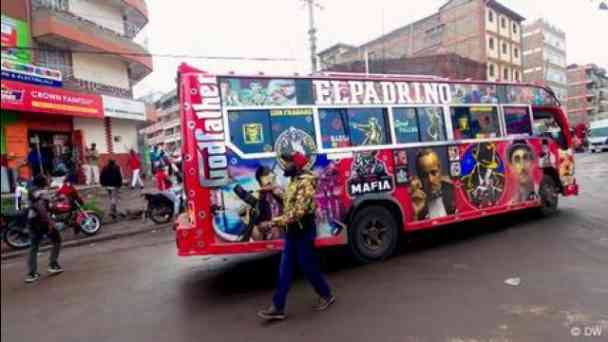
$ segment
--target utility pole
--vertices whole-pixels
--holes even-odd
[[[317,40],[316,35],[317,31],[315,26],[314,15],[315,11],[314,6],[322,10],[323,8],[319,3],[314,0],[299,0],[306,3],[308,7],[309,15],[309,30],[308,30],[310,46],[310,50],[311,66],[312,72],[316,72],[317,70],[316,42]]]

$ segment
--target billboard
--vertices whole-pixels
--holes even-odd
[[[105,95],[101,95],[103,104],[104,113],[105,117],[109,117],[121,119],[137,120],[146,121],[145,105],[143,102],[109,96]]]
[[[2,61],[1,78],[4,79],[28,83],[54,87],[62,87],[62,75],[61,71],[19,62],[17,61],[3,58]]]
[[[2,59],[9,58],[24,63],[31,63],[31,51],[27,49],[17,49],[16,47],[30,47],[30,34],[28,25],[25,22],[3,15],[1,17],[1,36],[0,36],[2,51]]]

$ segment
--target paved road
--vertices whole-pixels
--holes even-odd
[[[547,219],[532,218],[527,213],[481,221],[414,235],[397,256],[381,264],[354,266],[341,250],[324,251],[324,265],[339,300],[330,311],[319,314],[310,309],[314,296],[304,281],[297,282],[290,296],[289,320],[275,324],[263,324],[255,316],[256,310],[267,305],[273,291],[276,257],[221,258],[177,258],[171,234],[158,232],[97,245],[66,250],[62,257],[66,272],[31,286],[23,285],[24,260],[16,260],[2,265],[1,304],[2,341],[240,341],[608,341],[608,210],[608,154],[579,156],[578,177],[583,189],[580,198],[562,200],[560,215]],[[602,329],[603,337],[583,337],[593,329]],[[505,279],[521,278],[520,286],[505,285]]]

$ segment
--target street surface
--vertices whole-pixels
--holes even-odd
[[[265,325],[256,316],[256,312],[269,304],[276,277],[276,258],[267,256],[178,258],[171,230],[65,250],[59,260],[67,272],[54,277],[45,276],[38,284],[24,285],[25,259],[15,259],[1,265],[1,341],[89,341],[468,341],[608,341],[608,172],[608,153],[578,155],[577,176],[583,190],[578,198],[561,199],[559,215],[546,219],[536,218],[528,212],[458,225],[435,231],[418,233],[403,243],[399,255],[383,263],[356,267],[341,249],[323,251],[323,264],[337,295],[337,302],[328,312],[313,312],[314,294],[305,281],[299,278],[289,297],[288,321]],[[519,286],[507,285],[505,280],[519,277]],[[40,258],[40,266],[46,266],[47,253]]]

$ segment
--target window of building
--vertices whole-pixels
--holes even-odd
[[[519,71],[515,71],[514,74],[514,80],[516,81],[520,81],[520,78]]]
[[[489,10],[488,13],[488,21],[493,23],[494,21],[494,12],[491,10]]]
[[[508,47],[506,43],[503,43],[502,46],[502,52],[503,54],[507,54],[508,52]]]
[[[489,48],[490,50],[494,50],[495,46],[494,38],[492,37],[490,37],[489,40]]]
[[[507,26],[506,19],[503,17],[501,17],[501,26],[503,29],[507,28]]]
[[[454,107],[451,109],[451,113],[454,137],[457,140],[494,138],[500,136],[500,130],[498,116],[498,112],[495,106],[475,106],[473,107]]]
[[[525,107],[503,107],[507,132],[508,135],[512,135],[527,134],[531,135],[533,130],[532,125],[529,108]]]
[[[355,108],[351,109],[321,109],[319,113],[321,122],[322,142],[324,148],[341,148],[353,146],[370,146],[385,145],[390,143],[387,121],[386,110],[382,108]]]
[[[518,28],[517,24],[513,23],[513,33],[516,34],[518,33]]]
[[[503,73],[503,79],[505,80],[509,80],[509,72],[508,68],[504,68]]]
[[[519,58],[519,50],[516,46],[514,49],[514,56],[515,58]]]
[[[491,77],[495,77],[495,66],[492,64],[490,64],[489,67],[489,76]]]
[[[444,118],[444,113],[441,108],[431,107],[425,108],[398,108],[394,109],[394,126],[397,143],[430,142],[446,140]]]
[[[314,139],[315,136],[313,122],[312,109],[303,109],[258,110],[234,111],[229,112],[230,133],[231,141],[235,145],[244,153],[258,153],[273,152],[275,143],[283,133],[292,132],[296,138],[302,139],[302,131]]]

